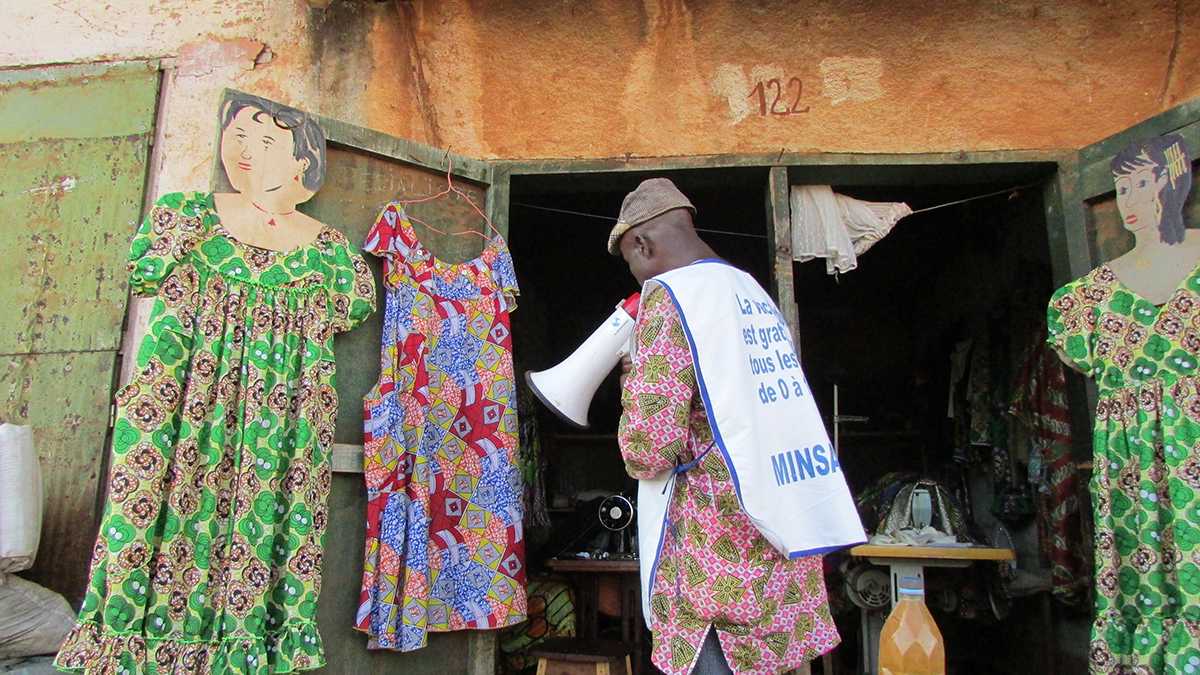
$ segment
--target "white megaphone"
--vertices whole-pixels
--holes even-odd
[[[595,392],[606,377],[629,350],[629,344],[639,307],[640,293],[634,293],[617,306],[616,310],[566,359],[550,369],[536,372],[526,371],[526,380],[539,400],[562,419],[577,428],[589,428],[588,411]]]

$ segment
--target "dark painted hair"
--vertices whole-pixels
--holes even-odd
[[[322,130],[313,118],[303,111],[255,96],[238,92],[230,92],[222,111],[222,132],[226,129],[238,113],[243,109],[249,107],[259,109],[261,113],[271,117],[277,127],[291,131],[293,135],[293,155],[296,160],[308,159],[308,166],[303,175],[302,183],[308,189],[315,192],[322,186],[325,176],[326,140]]]
[[[1153,172],[1156,179],[1166,175],[1169,179],[1160,194],[1162,212],[1159,227],[1160,238],[1164,243],[1175,244],[1182,242],[1186,233],[1182,212],[1190,191],[1192,182],[1191,157],[1183,138],[1178,134],[1169,134],[1141,141],[1134,141],[1114,157],[1110,165],[1114,177],[1125,175],[1145,166],[1153,165]]]

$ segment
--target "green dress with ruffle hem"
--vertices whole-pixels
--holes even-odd
[[[90,578],[78,623],[61,648],[55,663],[60,669],[93,673],[280,673],[317,668],[325,664],[316,618],[331,476],[329,459],[337,407],[332,335],[356,326],[374,310],[374,281],[367,266],[341,233],[326,226],[312,242],[283,253],[239,243],[222,228],[210,194],[170,194],[159,200],[133,239],[129,265],[134,293],[155,296],[148,332],[137,355],[137,377],[119,390],[106,504],[93,553]]]
[[[1157,307],[1122,284],[1107,264],[1056,291],[1048,308],[1049,341],[1075,368],[1096,380],[1099,394],[1093,434],[1094,466],[1090,483],[1095,529],[1095,606],[1089,653],[1092,673],[1200,673],[1200,379],[1196,370],[1200,359],[1200,266],[1184,279],[1166,304]]]

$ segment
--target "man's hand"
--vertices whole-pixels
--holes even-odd
[[[624,389],[627,378],[632,371],[633,367],[630,355],[626,354],[621,357],[620,366],[621,366],[620,385],[623,390]]]

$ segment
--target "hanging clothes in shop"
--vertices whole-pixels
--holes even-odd
[[[1032,441],[1031,464],[1036,456],[1043,468],[1038,513],[1039,530],[1044,541],[1043,550],[1051,563],[1052,591],[1055,598],[1066,604],[1076,604],[1081,600],[1091,572],[1081,554],[1083,543],[1078,498],[1079,482],[1076,467],[1070,453],[1072,431],[1067,399],[1064,367],[1053,351],[1039,338],[1028,351],[1015,383],[1010,412],[1027,430]]]
[[[59,651],[58,668],[100,673],[143,672],[285,673],[325,665],[316,618],[331,481],[330,454],[337,410],[333,336],[359,324],[374,311],[374,283],[369,268],[340,232],[325,226],[313,242],[283,253],[241,243],[222,227],[211,195],[175,193],[159,199],[132,242],[129,266],[133,293],[156,296],[146,336],[138,353],[139,375],[118,391],[108,497],[94,550],[90,578],[77,625]]]
[[[896,222],[913,211],[907,204],[901,203],[863,201],[836,193],[827,185],[792,186],[790,196],[793,254],[796,261],[805,262],[814,258],[825,258],[828,274],[846,272],[857,268],[857,258],[892,230]]]
[[[519,424],[519,466],[523,481],[523,493],[522,504],[528,527],[549,527],[551,523],[546,495],[546,474],[547,462],[540,443],[541,435],[537,415],[531,412],[521,416]],[[518,410],[534,411],[535,407],[533,395],[528,385],[518,380]]]
[[[500,628],[526,619],[526,599],[521,476],[517,465],[518,424],[511,349],[510,319],[518,289],[510,253],[502,237],[490,238],[478,258],[457,264],[441,261],[419,241],[399,202],[384,207],[363,248],[383,259],[386,294],[380,379],[365,397],[364,471],[368,495],[367,528],[363,580],[355,627],[370,636],[369,648],[411,651],[425,646],[428,632]]]
[[[961,417],[962,407],[956,408],[956,403],[958,396],[958,388],[968,372],[968,360],[971,350],[971,341],[967,339],[957,342],[954,346],[949,358],[950,362],[949,389],[948,395],[947,414],[947,419],[957,419]]]
[[[993,390],[992,373],[994,356],[989,332],[985,326],[975,331],[972,341],[969,371],[966,388],[966,393],[968,420],[968,443],[972,445],[993,447],[992,422],[992,400]],[[1002,465],[994,466],[994,479],[1008,481],[1007,457]]]
[[[1091,482],[1095,524],[1095,616],[1089,653],[1092,672],[1185,672],[1200,663],[1196,630],[1200,623],[1200,568],[1193,557],[1200,546],[1200,460],[1194,449],[1200,434],[1200,380],[1197,376],[1200,342],[1195,327],[1200,321],[1200,266],[1190,272],[1165,305],[1157,306],[1126,287],[1107,264],[1055,291],[1048,308],[1048,339],[1064,360],[1096,381],[1099,392],[1093,436],[1094,469]]]

